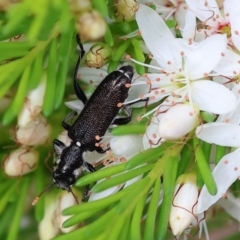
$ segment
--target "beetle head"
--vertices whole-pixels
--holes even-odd
[[[83,159],[82,157],[83,151],[80,146],[73,142],[72,142],[70,146],[66,146],[65,144],[60,141],[55,139],[53,143],[54,149],[57,155],[57,157],[53,174],[53,180],[56,186],[61,189],[70,191],[70,188],[72,184],[74,184],[81,174],[82,173]]]
[[[133,68],[132,66],[128,65],[126,66],[124,66],[119,69],[120,72],[121,70],[124,74],[124,75],[128,76],[129,79],[132,79],[134,73]]]

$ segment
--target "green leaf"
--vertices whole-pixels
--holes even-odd
[[[56,81],[57,61],[57,40],[54,38],[51,43],[49,55],[47,71],[47,82],[46,86],[45,97],[43,107],[43,112],[45,116],[50,116],[52,113],[54,109],[55,99]]]
[[[178,157],[170,157],[167,162],[164,169],[164,173],[163,190],[164,194],[160,212],[158,221],[157,234],[158,235],[157,239],[164,240],[166,236],[166,234],[168,227],[168,221],[170,213],[173,195],[175,186],[175,182],[177,171],[178,161]]]
[[[65,32],[61,35],[59,50],[58,59],[59,57],[59,64],[57,74],[57,81],[55,97],[55,109],[59,108],[62,103],[65,87],[67,75],[67,73],[69,65],[69,61],[72,45],[72,40],[74,32],[74,28],[69,27],[69,30]],[[71,23],[71,26],[73,26],[73,23]]]
[[[81,213],[96,209],[102,209],[108,206],[122,198],[122,197],[130,190],[126,188],[125,191],[121,191],[115,194],[102,199],[97,200],[92,202],[88,202],[80,205],[70,207],[63,210],[62,214],[64,215],[81,214]]]
[[[4,115],[2,122],[5,125],[9,124],[14,118],[18,113],[22,109],[26,94],[27,91],[29,78],[30,74],[30,70],[31,66],[29,64],[25,69],[22,76],[18,89],[17,93],[13,101],[13,102]]]
[[[149,206],[147,213],[146,221],[145,226],[144,236],[144,240],[154,239],[155,227],[156,217],[158,206],[159,201],[160,185],[160,178],[157,178],[153,190]]]
[[[34,60],[30,76],[31,82],[30,80],[29,86],[29,90],[35,89],[38,85],[40,82],[42,76],[43,70],[44,72],[43,68],[44,52],[42,51],[43,52],[39,52],[39,53],[35,60]]]
[[[100,192],[105,190],[109,188],[125,182],[146,172],[147,172],[153,168],[153,164],[149,164],[145,166],[139,167],[131,171],[120,174],[120,175],[109,178],[108,179],[101,182],[94,186],[94,187],[92,190],[92,192]]]
[[[81,214],[76,214],[70,218],[69,218],[64,222],[62,226],[65,228],[67,228],[73,226],[82,222],[82,221],[92,217],[95,214],[101,211],[102,209],[102,207],[98,208],[96,208],[86,211],[79,213]]]
[[[112,56],[112,60],[116,62],[120,61],[123,56],[125,53],[127,49],[130,45],[131,44],[131,40],[128,39],[128,40],[122,42],[122,44],[113,52]]]
[[[107,5],[105,0],[92,0],[93,7],[100,13],[101,13],[102,16],[106,16],[108,12]]]
[[[114,166],[103,169],[101,169],[98,171],[92,173],[77,180],[79,181],[76,182],[76,186],[81,187],[79,186],[84,186],[88,184],[93,183],[101,179],[117,174],[124,171],[126,163],[124,163]]]
[[[168,142],[166,142],[160,145],[160,146],[156,148],[148,149],[136,155],[129,160],[126,164],[126,170],[129,170],[149,161],[151,161],[159,158],[165,154],[166,149],[170,148],[173,144]]]
[[[115,136],[120,136],[128,134],[144,134],[146,130],[146,125],[140,124],[127,124],[129,125],[125,125],[114,127],[116,128],[111,129],[111,134]]]
[[[138,201],[133,214],[131,224],[130,233],[131,239],[142,239],[141,236],[141,231],[142,233],[141,227],[142,229],[141,223],[142,219],[143,211],[145,205],[146,199],[146,195],[148,194],[145,194],[145,195],[141,197],[139,201]]]
[[[211,172],[210,167],[206,159],[203,151],[201,147],[200,141],[199,139],[195,137],[193,141],[194,143],[195,154],[198,167],[199,170],[206,186],[208,190],[211,195],[215,195],[217,192],[217,187]]]
[[[23,178],[21,184],[22,186],[20,190],[20,195],[17,203],[16,210],[14,213],[11,223],[8,233],[7,240],[13,240],[18,239],[18,233],[23,212],[27,195],[28,190],[30,181],[29,182],[29,178]]]

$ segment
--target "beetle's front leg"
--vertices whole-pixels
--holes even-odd
[[[132,109],[127,106],[123,106],[122,111],[124,111],[126,116],[127,117],[121,117],[115,118],[111,124],[112,125],[124,125],[130,122],[132,118]]]
[[[72,126],[68,124],[67,121],[68,121],[77,115],[78,113],[74,111],[72,111],[72,112],[68,114],[62,122],[62,125],[65,130],[69,131],[69,130],[71,127]]]
[[[86,185],[86,186],[84,190],[82,201],[85,201],[88,197],[90,189],[90,184]],[[91,172],[95,172],[96,170],[91,164],[85,161],[84,162],[84,166],[87,171]]]

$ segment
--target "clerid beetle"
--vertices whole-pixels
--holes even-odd
[[[124,124],[130,121],[131,119],[130,111],[127,106],[124,106],[124,102],[128,96],[128,93],[130,88],[133,75],[133,68],[130,66],[124,66],[106,76],[96,89],[88,100],[84,93],[78,84],[76,80],[77,71],[81,58],[80,56],[75,70],[74,77],[74,86],[77,97],[84,103],[84,108],[71,126],[66,122],[78,113],[73,112],[66,117],[62,123],[62,125],[68,132],[68,136],[72,141],[69,147],[62,142],[56,139],[53,142],[53,147],[57,156],[55,163],[53,175],[53,183],[38,195],[32,204],[35,205],[42,194],[45,190],[54,185],[64,190],[71,191],[77,202],[77,200],[71,189],[71,187],[82,174],[83,170],[91,172],[95,171],[94,167],[83,158],[83,153],[87,151],[96,151],[103,154],[107,149],[103,149],[98,145],[104,135],[111,124]],[[128,115],[127,117],[123,118],[116,117],[121,109],[124,110]],[[79,44],[83,55],[85,53],[81,44]]]

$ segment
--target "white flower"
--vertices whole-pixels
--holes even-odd
[[[136,15],[136,20],[145,43],[151,52],[154,60],[153,65],[146,65],[158,72],[152,73],[144,74],[150,87],[149,93],[143,95],[142,98],[148,97],[150,103],[166,98],[164,102],[155,110],[156,112],[152,120],[155,124],[152,124],[148,127],[144,141],[145,148],[159,145],[161,136],[156,133],[156,122],[160,121],[165,112],[172,106],[178,103],[188,101],[192,104],[196,104],[199,109],[205,111],[217,114],[222,114],[232,111],[236,105],[236,99],[233,93],[228,89],[222,85],[212,81],[208,80],[212,70],[216,67],[224,54],[227,42],[226,35],[214,35],[199,43],[188,42],[182,39],[175,39],[171,32],[162,19],[154,10],[141,4]],[[211,51],[211,58],[206,57]]]
[[[35,150],[34,150],[30,148],[22,147],[18,149],[11,152],[10,154],[4,162],[4,170],[7,175],[11,177],[19,177],[35,170],[37,166],[39,158],[39,153]]]
[[[233,147],[239,147],[234,151],[227,154],[222,158],[212,172],[214,178],[218,189],[218,193],[214,196],[210,195],[205,185],[204,186],[199,197],[198,208],[197,213],[203,212],[206,210],[223,196],[225,195],[229,187],[239,178],[240,174],[240,125],[240,85],[235,85],[232,91],[236,96],[238,100],[238,104],[235,110],[229,113],[230,114],[220,115],[217,122],[204,124],[196,128],[196,133],[197,137],[204,141],[222,146]]]
[[[198,217],[196,214],[197,205],[199,190],[195,182],[196,182],[196,176],[187,177],[187,175],[181,175],[177,181],[178,183],[175,188],[175,191],[172,203],[169,222],[174,236],[179,236],[182,232],[193,224],[194,225],[198,223]],[[181,181],[183,177],[188,179],[183,182]]]
[[[215,0],[185,0],[189,7],[200,21],[202,21],[204,26],[203,29],[198,29],[196,32],[196,39],[203,39],[207,36],[217,33],[227,33],[229,38],[229,45],[234,45],[240,51],[240,24],[239,26],[240,18],[239,10],[240,8],[240,1],[236,0],[228,0],[223,2],[224,15],[222,14]],[[196,22],[192,22],[192,28],[196,30]],[[191,37],[194,38],[194,35]]]

